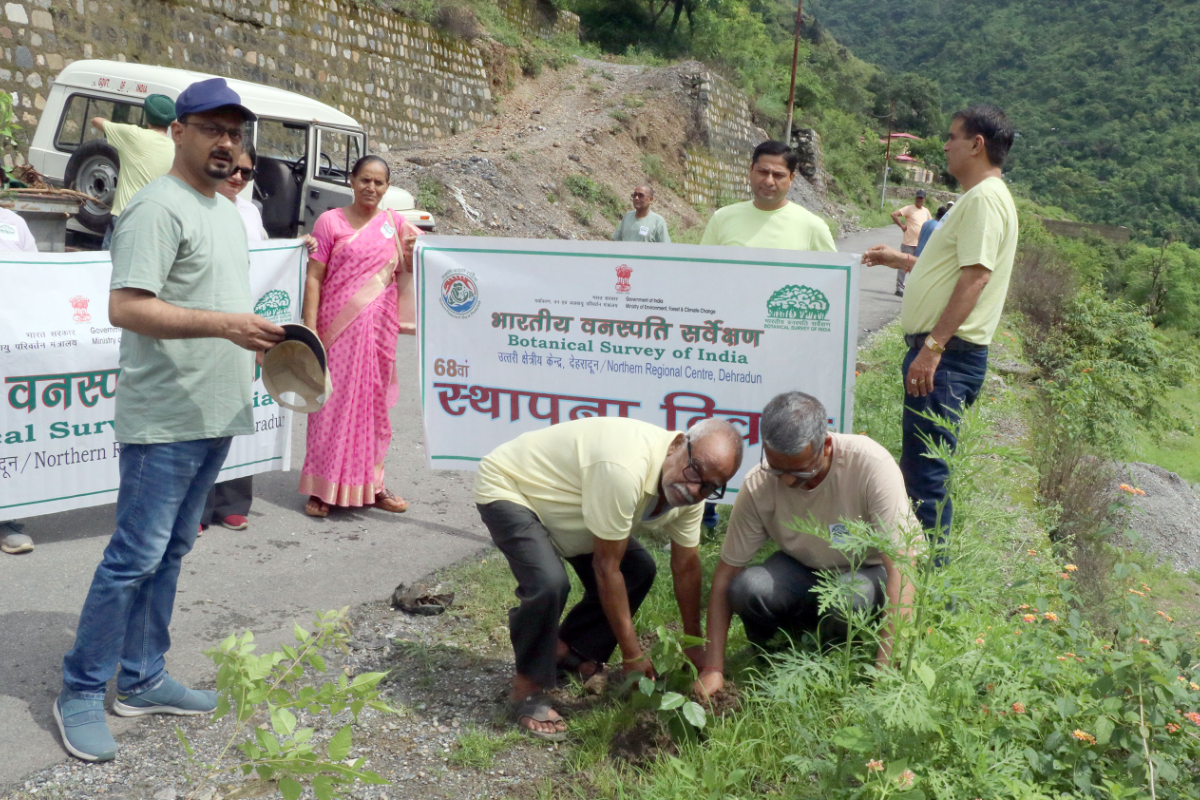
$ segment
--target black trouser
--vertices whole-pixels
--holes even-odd
[[[549,533],[532,510],[511,502],[499,501],[476,506],[495,543],[507,559],[518,585],[515,593],[521,604],[509,611],[510,635],[514,649],[517,672],[545,689],[556,686],[557,642],[561,639],[577,654],[588,660],[606,663],[618,644],[601,606],[591,553],[565,559],[580,578],[584,588],[584,596],[559,623],[570,593],[570,583],[564,565],[552,546]],[[625,582],[631,616],[635,613],[649,592],[656,574],[654,559],[639,542],[630,537],[620,567]]]
[[[246,476],[217,483],[209,493],[201,518],[201,524],[206,526],[219,525],[227,517],[234,515],[247,516],[251,507],[253,494],[252,483],[252,476]]]
[[[741,618],[748,638],[754,645],[765,646],[779,629],[783,629],[791,633],[818,632],[822,641],[844,640],[847,632],[846,620],[838,614],[818,615],[819,599],[816,589],[819,582],[820,572],[807,567],[780,550],[771,555],[763,564],[748,568],[732,581],[729,588],[731,610]],[[854,610],[865,608],[881,609],[886,602],[886,569],[880,565],[866,567],[854,573],[842,572],[842,580],[853,580],[856,585]]]

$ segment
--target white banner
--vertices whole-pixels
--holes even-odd
[[[748,448],[741,473],[730,483],[729,503],[746,472],[760,460],[760,414],[768,399],[787,389],[806,391],[824,402],[832,430],[852,432],[858,293],[858,257],[848,254],[676,245],[421,237],[416,260],[420,377],[428,463],[433,468],[472,469],[491,449],[527,431],[587,416],[628,416],[680,431],[706,416],[727,419],[742,431]]]
[[[0,376],[0,519],[14,519],[115,502],[119,480],[117,452],[113,424],[121,330],[110,325],[107,315],[111,262],[106,252],[58,254],[0,253],[0,308]],[[300,241],[278,240],[250,245],[250,277],[256,312],[279,324],[299,320],[306,250]],[[235,437],[220,480],[290,468],[292,413],[273,403],[259,380],[254,383],[255,435]]]

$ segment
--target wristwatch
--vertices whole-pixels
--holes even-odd
[[[941,354],[945,352],[945,347],[937,342],[931,335],[927,335],[925,339],[925,346],[929,349],[938,354]]]

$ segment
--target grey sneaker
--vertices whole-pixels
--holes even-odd
[[[187,689],[164,672],[163,680],[156,688],[133,695],[119,694],[113,706],[114,712],[120,716],[131,717],[152,714],[199,715],[215,711],[217,704],[216,692],[211,691]]]
[[[0,551],[10,554],[20,554],[30,552],[34,550],[34,545],[32,540],[28,535],[19,532],[9,527],[0,527]]]
[[[53,705],[53,715],[59,729],[65,748],[75,757],[90,762],[110,761],[116,756],[117,744],[106,723],[102,698],[91,699],[79,696],[65,688]]]

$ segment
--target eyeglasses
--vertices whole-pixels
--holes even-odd
[[[241,144],[245,133],[244,128],[227,128],[223,126],[212,123],[206,123],[192,122],[188,121],[181,124],[195,127],[207,138],[218,140],[224,136],[228,136],[232,144],[237,145]]]
[[[699,484],[703,499],[722,499],[726,492],[726,486],[704,481],[701,474],[700,466],[693,457],[692,450],[692,443],[687,441],[687,450],[689,462],[683,471],[683,477],[688,484]]]
[[[635,192],[631,194],[631,199],[641,199],[646,197],[646,193]]]
[[[235,167],[230,176],[231,178],[238,174],[244,182],[249,182],[255,179],[256,175],[256,172],[254,168],[249,168]]]
[[[809,481],[821,472],[821,460],[819,455],[816,469],[810,471],[794,470],[787,470],[770,467],[765,459],[765,451],[760,453],[760,466],[763,471],[774,476],[790,476],[802,481]],[[824,448],[821,449],[823,454]]]

